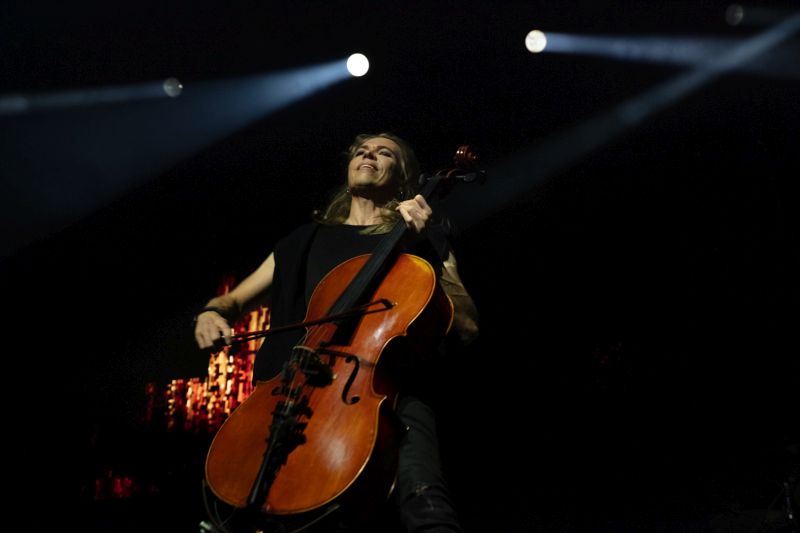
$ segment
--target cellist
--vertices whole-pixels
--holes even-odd
[[[402,139],[391,133],[358,135],[348,150],[347,180],[333,196],[327,208],[317,213],[314,220],[297,228],[278,242],[274,250],[258,268],[227,294],[212,298],[196,317],[195,338],[201,350],[231,342],[231,326],[243,313],[268,300],[273,327],[302,321],[313,290],[326,273],[347,259],[371,252],[383,235],[402,219],[410,231],[403,243],[407,251],[427,259],[436,269],[439,282],[453,303],[454,313],[450,339],[457,344],[469,344],[478,333],[477,310],[458,273],[455,256],[447,240],[443,226],[432,223],[432,209],[423,196],[415,193],[419,169],[413,149]],[[434,414],[426,401],[421,387],[414,387],[413,380],[398,399],[396,411],[400,419],[408,428],[400,443],[397,479],[393,496],[399,522],[407,532],[462,532],[442,474]],[[297,331],[271,336],[263,345],[255,360],[254,381],[265,380],[277,374],[284,359],[298,338]]]

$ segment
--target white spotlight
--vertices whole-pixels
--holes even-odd
[[[527,35],[525,39],[525,45],[528,50],[533,53],[537,53],[542,52],[545,48],[547,44],[547,39],[544,33],[538,30],[531,30]]]
[[[347,60],[347,69],[350,74],[355,77],[360,77],[366,74],[369,69],[369,61],[365,55],[357,53],[350,56]]]
[[[179,96],[182,91],[183,87],[180,81],[174,77],[170,77],[163,82],[163,89],[165,94],[170,97],[175,97]]]

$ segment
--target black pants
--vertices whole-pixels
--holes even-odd
[[[338,521],[334,519],[334,525],[315,529],[308,533],[458,533],[462,532],[443,477],[439,453],[435,417],[431,408],[417,397],[406,396],[400,398],[396,411],[401,421],[409,428],[400,444],[397,478],[394,492],[375,522],[365,527],[358,527],[346,520]]]
[[[356,526],[354,521],[347,519],[337,511],[304,529],[302,533],[458,533],[462,532],[443,477],[439,454],[435,417],[432,409],[418,397],[406,396],[399,399],[396,413],[408,429],[400,444],[397,478],[394,492],[375,522],[365,527]],[[278,522],[254,529],[262,531],[281,533],[293,531],[294,527]],[[231,531],[255,531],[248,522],[248,529],[240,529],[231,523]]]
[[[413,396],[404,396],[398,402],[397,413],[401,420],[409,429],[400,445],[399,454],[398,477],[394,495],[394,504],[404,531],[411,533],[423,532],[432,533],[450,533],[462,531],[450,498],[442,472],[434,412],[426,403]]]

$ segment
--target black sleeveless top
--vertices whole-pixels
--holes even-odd
[[[347,260],[360,255],[372,253],[385,235],[381,234],[360,234],[368,226],[348,225],[321,225],[312,240],[308,255],[306,268],[305,295],[306,306],[310,302],[313,291],[323,277],[337,266]]]
[[[310,223],[300,226],[277,243],[274,250],[276,266],[270,296],[270,323],[273,328],[302,321],[314,289],[325,274],[343,262],[359,255],[372,252],[385,235],[362,234],[363,226],[337,225],[328,226],[315,223]],[[267,380],[277,375],[292,349],[304,333],[304,328],[267,337],[256,357],[253,376],[254,381]],[[428,238],[416,237],[403,251],[422,257],[432,264],[438,276],[449,248],[444,228],[434,226],[428,229]]]

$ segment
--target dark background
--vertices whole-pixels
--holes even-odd
[[[34,530],[66,525],[97,531],[194,531],[203,517],[199,486],[205,442],[186,436],[163,436],[138,425],[146,383],[205,374],[207,358],[193,347],[191,318],[227,274],[241,278],[262,262],[278,238],[305,220],[342,178],[341,154],[356,133],[392,130],[411,142],[428,171],[446,166],[459,144],[470,143],[489,168],[684,72],[684,67],[565,55],[531,55],[522,47],[525,34],[533,28],[580,34],[748,37],[760,29],[725,24],[725,2],[359,2],[241,2],[31,3],[2,9],[2,94],[26,94],[177,78],[186,85],[315,64],[362,51],[373,61],[367,77],[342,83],[255,122],[126,191],[64,228],[50,228],[8,253],[2,261],[9,421],[17,515]],[[445,466],[466,531],[781,531],[781,482],[796,479],[798,454],[797,393],[800,378],[798,320],[798,65],[796,58],[779,77],[729,72],[543,180],[537,178],[487,216],[475,221],[451,205],[460,273],[481,311],[481,337],[470,349],[440,368],[440,429]],[[47,150],[5,152],[2,187],[22,206],[36,203],[36,181],[16,182],[18,176],[72,176],[70,167],[50,168]],[[50,129],[54,121],[79,125],[100,113],[135,112],[139,108],[110,105],[98,110],[53,111],[0,118],[4,141]],[[159,483],[160,491],[121,501],[92,502],[94,479],[110,468]],[[488,183],[473,190],[490,202],[505,176],[489,174]],[[5,222],[4,234],[30,230],[23,214]],[[130,134],[122,124],[112,137],[125,147]],[[797,36],[770,54],[796,50]]]

